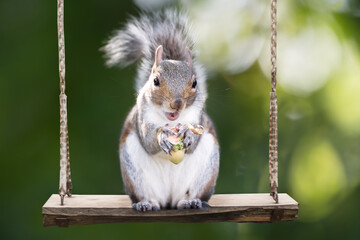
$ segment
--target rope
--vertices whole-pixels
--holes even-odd
[[[70,175],[70,170],[69,147],[68,129],[67,116],[67,97],[65,93],[65,53],[64,30],[64,0],[58,0],[57,11],[58,37],[59,63],[60,89],[60,94],[59,98],[60,104],[60,171],[59,190],[59,194],[61,198],[61,205],[63,205],[65,195],[71,196],[72,185]]]
[[[277,68],[276,64],[277,36],[277,0],[271,0],[271,81],[270,104],[269,129],[269,165],[270,187],[270,194],[278,204],[278,117],[276,89],[276,78]]]

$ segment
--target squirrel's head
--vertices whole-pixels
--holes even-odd
[[[192,59],[190,50],[186,48],[187,55],[185,61],[177,60],[162,60],[163,51],[163,47],[159,46],[156,50],[155,55],[155,60],[149,80],[150,88],[148,93],[153,104],[158,105],[169,121],[175,121],[179,116],[182,110],[192,105],[195,101],[197,89],[197,82],[192,65]]]

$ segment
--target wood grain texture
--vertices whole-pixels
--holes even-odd
[[[279,194],[279,202],[277,205],[269,194],[221,194],[213,195],[209,202],[211,208],[207,210],[196,209],[182,210],[162,210],[154,212],[138,212],[132,209],[130,198],[126,195],[73,195],[65,198],[64,206],[60,206],[59,195],[53,194],[44,205],[42,209],[43,219],[44,226],[52,226],[56,225],[64,227],[71,225],[102,224],[105,223],[130,222],[262,222],[285,221],[291,221],[297,219],[298,209],[298,203],[287,194]]]

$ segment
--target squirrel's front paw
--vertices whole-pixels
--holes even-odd
[[[178,136],[184,135],[183,144],[184,144],[184,148],[187,149],[194,141],[195,134],[189,129],[187,125],[183,125],[180,129],[179,133],[178,131]]]
[[[135,210],[144,212],[149,211],[157,211],[161,208],[160,207],[154,204],[150,204],[152,203],[145,201],[141,201],[143,202],[133,203],[132,206]]]
[[[173,150],[174,150],[172,145],[169,141],[168,138],[169,134],[174,135],[176,135],[176,133],[171,130],[166,124],[165,127],[159,129],[158,136],[157,135],[158,143],[161,148],[165,153],[170,154],[170,151]]]

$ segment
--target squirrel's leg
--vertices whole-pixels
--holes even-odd
[[[136,122],[137,133],[140,140],[142,144],[142,146],[148,154],[153,155],[161,151],[168,153],[172,150],[172,146],[166,137],[170,134],[175,134],[167,125],[162,127],[160,127],[154,124],[147,122],[142,118],[141,117],[137,117],[136,119],[137,123]]]
[[[196,169],[192,176],[193,180],[189,183],[187,191],[180,201],[178,201],[176,205],[178,209],[195,209],[197,208],[202,209],[206,209],[210,207],[208,201],[214,192],[217,178],[218,174],[219,164],[219,148],[215,142],[212,138],[211,134],[207,133],[203,136],[204,138],[204,142],[200,142],[197,149],[189,157],[186,161],[190,164],[187,168],[191,167]],[[206,152],[206,150],[211,149],[212,147],[212,152]],[[205,145],[210,148],[204,148]]]
[[[193,179],[190,183],[185,195],[176,205],[178,209],[199,208],[205,209],[210,207],[208,201],[214,192],[219,168],[219,147],[214,128],[210,119],[206,114],[203,123],[206,130],[205,133],[198,142],[194,142],[197,146],[188,157],[186,164],[190,164],[185,168],[192,168],[194,171],[189,178]],[[185,134],[191,134],[190,131],[186,131]]]
[[[134,135],[129,137],[129,142],[126,142],[120,149],[121,168],[122,176],[125,192],[131,199],[133,203],[132,206],[135,210],[140,211],[155,211],[160,210],[160,206],[159,202],[155,200],[155,196],[150,195],[152,194],[151,184],[154,184],[148,179],[144,179],[144,175],[142,167],[135,159],[140,160],[138,159],[145,160],[146,156],[138,152],[134,154],[134,151],[127,146],[132,145],[140,144],[132,141],[137,138]]]
[[[190,185],[189,189],[186,194],[186,196],[177,203],[177,209],[181,210],[184,209],[206,209],[210,208],[208,201],[214,192],[217,178],[218,174],[219,158],[219,151],[217,147],[213,149],[208,160],[209,164],[207,164],[206,168],[202,170],[197,173],[197,179]],[[189,159],[190,161],[193,159]]]
[[[124,125],[120,140],[120,161],[122,177],[125,191],[129,196],[133,203],[133,208],[139,211],[160,210],[160,205],[153,193],[152,185],[155,183],[156,187],[158,181],[150,176],[145,176],[144,169],[149,168],[147,165],[149,162],[149,155],[142,146],[142,145],[135,131],[136,127],[133,123],[134,116],[136,116],[136,112],[133,110],[129,115]]]

